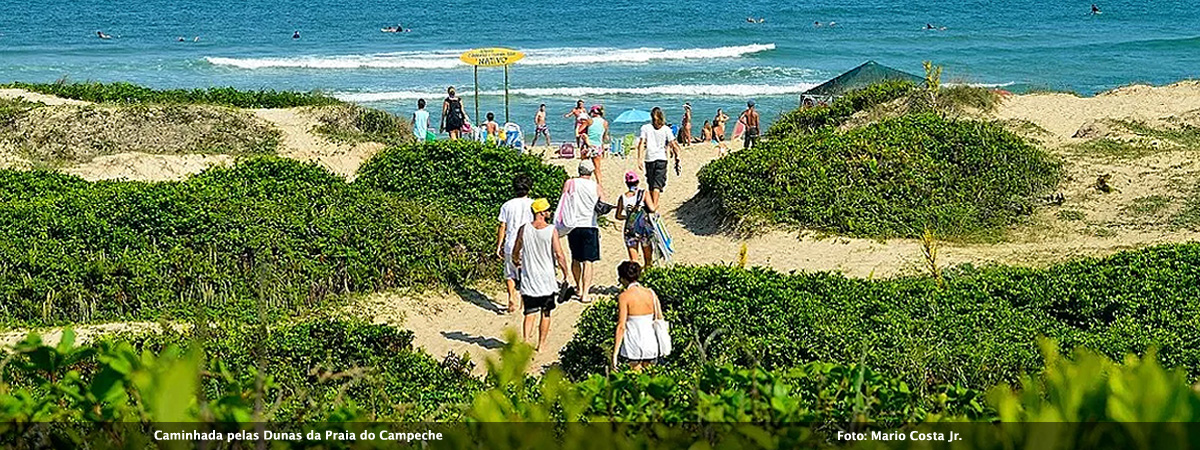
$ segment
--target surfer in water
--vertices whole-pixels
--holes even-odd
[[[1102,13],[1101,11],[1096,4],[1092,4],[1091,7],[1091,15],[1098,15]]]
[[[111,39],[111,36],[106,34],[101,31],[97,31],[97,34],[98,38],[103,39]]]
[[[295,31],[292,37],[294,39],[300,39],[300,34],[298,30],[296,31]]]

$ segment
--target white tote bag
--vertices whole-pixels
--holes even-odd
[[[671,338],[669,333],[670,325],[668,321],[666,321],[661,309],[661,305],[658,296],[654,292],[654,319],[652,323],[652,327],[658,344],[658,358],[670,355],[672,348]]]

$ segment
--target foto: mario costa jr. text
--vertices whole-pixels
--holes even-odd
[[[443,440],[442,433],[428,431],[416,433],[408,432],[392,432],[387,430],[375,431],[363,431],[359,433],[348,431],[341,432],[327,430],[323,433],[313,430],[306,433],[292,432],[279,432],[265,431],[261,433],[248,431],[242,431],[234,433],[223,433],[215,431],[203,432],[198,431],[168,432],[158,430],[154,432],[154,439],[161,441],[255,441],[260,440],[285,441],[347,441],[370,440],[399,441],[418,441]]]
[[[902,441],[906,440],[917,441],[938,441],[951,442],[961,440],[961,434],[954,432],[945,433],[937,432],[926,432],[912,431],[908,433],[898,432],[872,431],[865,433],[858,433],[838,431],[836,439],[842,441],[864,440],[883,441]]]

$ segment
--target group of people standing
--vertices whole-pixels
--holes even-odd
[[[624,173],[625,190],[609,205],[593,159],[581,159],[576,169],[577,175],[565,181],[556,210],[548,199],[529,197],[532,181],[526,174],[517,175],[512,182],[513,197],[499,208],[496,255],[504,261],[509,312],[524,311],[523,338],[529,342],[538,329],[536,349],[543,349],[549,332],[551,313],[557,304],[572,300],[589,303],[595,268],[601,257],[599,218],[613,211],[615,219],[622,221],[622,238],[629,257],[618,266],[618,276],[624,288],[618,299],[620,315],[614,358],[624,356],[633,367],[639,368],[660,356],[652,346],[657,344],[648,326],[653,317],[661,317],[661,308],[653,291],[637,284],[643,269],[654,263],[654,215],[658,213],[661,194],[667,183],[669,159],[680,160],[680,146],[660,107],[651,110],[651,122],[643,126],[636,146],[640,166]],[[603,111],[594,108],[588,113],[589,129],[603,123]],[[579,137],[585,146],[594,139],[585,132]],[[563,274],[562,282],[557,279],[559,269]]]
[[[583,99],[577,101],[574,107],[561,117],[573,120],[575,147],[579,149],[583,159],[593,159],[594,165],[611,141],[610,124],[603,105],[596,105],[586,108]],[[705,120],[698,135],[693,135],[694,125],[691,103],[684,103],[682,115],[678,130],[671,139],[679,145],[688,146],[697,143],[712,143],[724,152],[728,151],[725,138],[727,125],[730,117],[719,107],[711,120]],[[452,85],[447,90],[447,97],[443,100],[441,121],[437,130],[446,133],[450,139],[458,139],[469,130],[471,121],[455,89]],[[759,114],[756,110],[754,100],[749,100],[746,108],[737,119],[741,133],[734,132],[733,139],[742,138],[744,148],[751,148],[759,136]],[[420,99],[413,115],[413,131],[418,140],[425,140],[427,135],[433,130],[429,113],[425,108],[425,99]],[[551,141],[545,103],[539,106],[534,118],[534,134],[530,145],[534,147],[543,136],[548,146]],[[489,135],[495,134],[496,125],[489,112],[488,123]],[[645,148],[645,126],[639,144],[639,151]],[[655,108],[661,117],[661,108]]]

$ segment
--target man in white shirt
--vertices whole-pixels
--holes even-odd
[[[654,107],[651,112],[651,123],[643,125],[637,146],[638,158],[644,161],[644,173],[648,186],[651,199],[655,205],[659,205],[659,197],[666,184],[668,161],[668,147],[672,157],[679,161],[679,147],[675,140],[675,136],[666,124],[665,116],[660,107]]]
[[[582,160],[578,168],[579,176],[566,181],[559,206],[561,223],[561,229],[566,231],[572,262],[572,273],[581,303],[590,303],[589,292],[593,270],[593,263],[600,260],[598,217],[595,211],[596,203],[602,199],[602,192],[593,177],[594,165],[590,160]]]
[[[514,197],[502,205],[498,218],[497,246],[496,253],[505,263],[504,277],[508,293],[508,302],[507,311],[511,313],[517,310],[516,300],[520,298],[516,284],[520,278],[520,274],[511,257],[517,234],[522,226],[533,221],[533,214],[530,208],[533,201],[528,195],[533,182],[527,174],[519,174],[514,179],[512,184]]]

